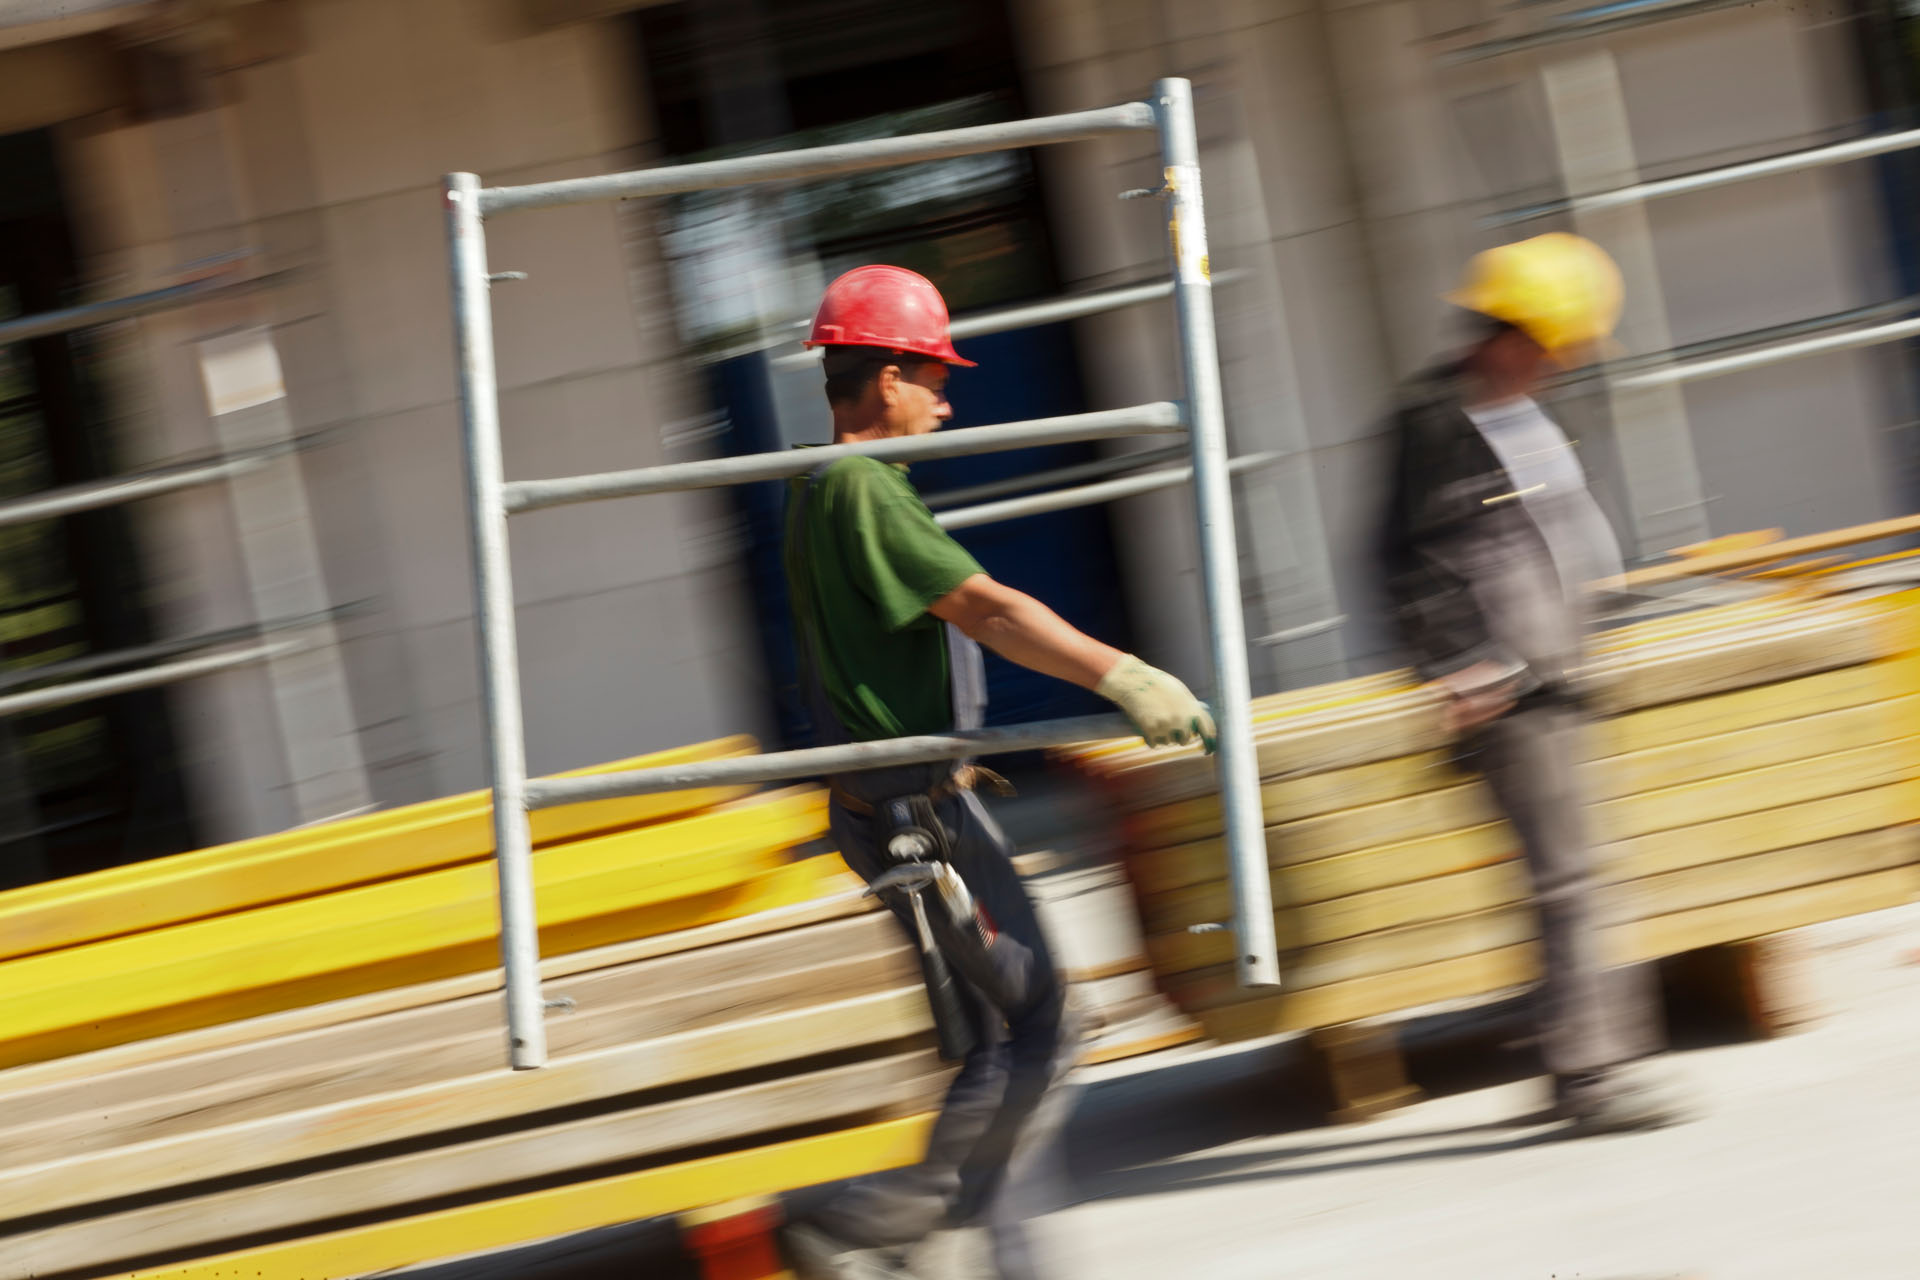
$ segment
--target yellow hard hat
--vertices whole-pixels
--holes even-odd
[[[1621,272],[1605,251],[1588,239],[1563,232],[1553,232],[1484,251],[1470,260],[1462,286],[1447,296],[1448,302],[1519,328],[1557,358],[1577,355],[1585,348],[1607,344],[1622,310],[1624,290]]]

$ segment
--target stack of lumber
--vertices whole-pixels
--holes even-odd
[[[0,1278],[243,1275],[341,1277],[683,1209],[911,1160],[947,1075],[935,1056],[917,968],[893,920],[862,902],[838,857],[793,854],[825,833],[822,795],[812,789],[691,793],[599,802],[535,814],[537,878],[551,1064],[538,1072],[506,1069],[487,797],[467,796],[0,895],[1,976],[9,996],[0,1013]],[[741,753],[753,745],[739,739],[603,767],[621,769]]]
[[[1920,889],[1920,592],[1858,600],[1787,594],[1609,632],[1592,663],[1594,723],[1583,775],[1614,961],[1661,957],[1909,901]],[[1190,932],[1232,918],[1213,765],[1195,753],[1150,753],[1124,742],[1094,744],[1061,753],[1125,810],[1125,865],[1160,986],[1217,1040],[1326,1028],[1522,985],[1538,976],[1536,925],[1515,843],[1479,779],[1456,770],[1436,695],[1397,673],[1280,695],[1257,703],[1255,721],[1284,991],[1246,992],[1234,982],[1232,931]]]

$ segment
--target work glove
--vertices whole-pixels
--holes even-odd
[[[1101,681],[1095,692],[1117,704],[1149,746],[1183,745],[1197,740],[1209,754],[1215,750],[1217,732],[1213,718],[1206,708],[1177,677],[1149,666],[1132,655],[1125,655]]]

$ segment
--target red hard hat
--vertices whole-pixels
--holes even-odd
[[[924,277],[908,269],[884,265],[868,265],[851,270],[832,282],[824,295],[805,346],[867,346],[927,356],[955,366],[975,367],[975,363],[958,356],[950,340],[948,310],[937,288]]]

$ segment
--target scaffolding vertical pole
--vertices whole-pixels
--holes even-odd
[[[1213,668],[1223,822],[1234,902],[1237,973],[1243,987],[1278,986],[1280,981],[1258,766],[1252,736],[1250,683],[1220,371],[1212,306],[1210,271],[1191,83],[1182,77],[1158,81],[1153,104],[1161,142],[1181,363],[1187,402],[1204,595]]]
[[[490,305],[490,285],[477,175],[455,172],[444,179],[455,331],[456,375],[459,387],[479,643],[483,711],[486,729],[501,922],[500,941],[512,1068],[528,1069],[544,1067],[547,1055],[532,872],[523,725],[507,520],[502,491],[504,480]]]

